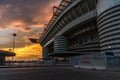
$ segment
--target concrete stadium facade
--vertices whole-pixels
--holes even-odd
[[[39,39],[39,41],[43,48],[43,59],[52,59],[61,57],[66,58],[68,58],[74,56],[85,54],[93,54],[110,51],[115,52],[120,52],[120,0],[62,0],[56,11],[44,30]]]

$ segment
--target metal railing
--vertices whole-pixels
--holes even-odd
[[[3,67],[13,67],[11,68],[18,67],[35,67],[48,66],[52,64],[46,64],[42,61],[6,61],[4,65],[1,67],[5,66]]]
[[[52,9],[56,8],[55,12],[53,9],[53,16],[52,17],[49,22],[46,26],[44,30],[40,36],[39,39],[40,41],[46,33],[50,28],[54,22],[55,22],[58,17],[59,15],[60,17],[60,15],[69,5],[75,1],[76,0],[62,0],[59,6],[57,7],[52,7],[54,8]]]

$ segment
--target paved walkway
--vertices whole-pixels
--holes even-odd
[[[120,72],[106,71],[100,71],[90,70],[76,69],[72,67],[37,67],[33,68],[0,68],[0,80],[120,80]]]

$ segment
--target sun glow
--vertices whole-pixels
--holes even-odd
[[[42,47],[38,44],[32,44],[34,45],[27,46],[20,48],[15,48],[14,52],[16,53],[16,57],[15,55],[14,60],[37,60],[38,58],[42,58]],[[6,50],[10,50],[7,48],[3,49]],[[10,58],[7,58],[7,60],[10,60]]]

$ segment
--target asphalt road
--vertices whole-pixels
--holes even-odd
[[[108,71],[103,71],[89,70],[77,69],[70,67],[41,67],[37,68],[38,67],[34,68],[0,68],[0,80],[120,80],[120,72]]]

